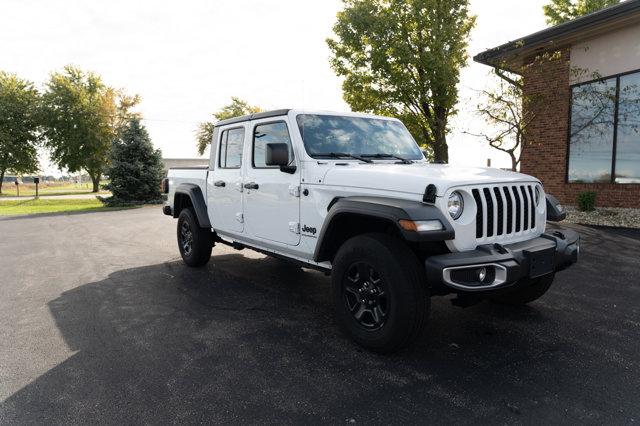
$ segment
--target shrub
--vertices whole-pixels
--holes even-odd
[[[577,199],[577,206],[580,211],[587,212],[592,211],[595,209],[597,193],[592,191],[585,191],[578,194]]]
[[[129,122],[120,132],[119,136],[112,146],[111,163],[107,171],[106,171],[111,181],[104,187],[112,192],[113,196],[102,200],[107,206],[127,206],[145,204],[162,203],[162,195],[160,191],[160,183],[164,175],[160,151],[153,147],[146,129],[141,124],[138,118],[134,117]]]

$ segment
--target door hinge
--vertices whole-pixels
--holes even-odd
[[[298,185],[291,185],[293,186],[289,186],[289,190],[290,194],[291,195],[295,197],[300,197],[300,186]]]
[[[243,213],[236,213],[236,219],[239,223],[243,223],[244,221]]]
[[[289,222],[289,227],[290,231],[296,234],[300,234],[300,226],[299,222]]]

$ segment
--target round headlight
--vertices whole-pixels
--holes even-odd
[[[539,187],[537,185],[535,188],[535,205],[538,206],[539,206],[540,201],[541,197],[541,191]]]
[[[448,202],[448,211],[453,220],[457,219],[462,215],[464,205],[462,196],[459,192],[455,191],[449,195]]]

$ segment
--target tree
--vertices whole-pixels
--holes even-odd
[[[477,113],[484,118],[489,127],[487,132],[477,134],[466,132],[472,135],[482,137],[492,147],[508,154],[511,160],[511,170],[516,171],[520,161],[520,152],[525,143],[525,137],[528,127],[536,118],[538,109],[533,104],[540,101],[540,97],[528,96],[524,97],[523,92],[522,77],[508,73],[494,68],[494,75],[499,76],[496,88],[482,90],[483,100],[478,106]]]
[[[33,84],[12,74],[0,71],[0,195],[2,191],[2,185],[5,174],[8,170],[17,173],[32,173],[38,170],[38,164],[36,147],[39,141],[38,129],[39,125],[38,117],[39,95]]]
[[[552,25],[557,25],[574,19],[579,17],[599,10],[611,6],[618,4],[621,0],[552,0],[549,4],[543,6],[543,10],[546,17],[547,24]]]
[[[123,92],[106,86],[97,74],[83,71],[73,66],[66,66],[62,72],[52,74],[43,97],[43,111],[42,118],[46,145],[50,150],[52,159],[61,167],[73,173],[84,169],[90,175],[93,185],[93,192],[98,192],[101,175],[108,163],[110,147],[119,127],[131,115],[129,111],[139,100],[138,96],[128,97]]]
[[[448,149],[446,139],[449,117],[454,114],[458,96],[456,85],[459,80],[460,69],[466,64],[468,35],[475,22],[475,17],[470,15],[468,0],[344,0],[344,8],[337,16],[337,21],[333,28],[335,38],[326,40],[332,53],[331,66],[339,76],[344,77],[343,94],[345,100],[353,110],[393,116],[403,119],[421,145],[431,146],[436,161],[448,162]]]
[[[201,156],[212,141],[214,126],[215,122],[239,116],[261,112],[261,108],[256,106],[250,106],[247,102],[236,97],[231,97],[231,103],[225,106],[217,112],[212,114],[214,118],[214,122],[203,122],[199,124],[196,131],[197,147],[198,152]]]
[[[106,200],[107,204],[117,205],[122,204],[132,204],[160,202],[162,198],[160,190],[160,184],[164,174],[161,151],[154,148],[147,131],[138,117],[132,117],[127,124],[120,129],[118,138],[114,141],[112,146],[109,165],[105,171],[111,181],[104,187],[112,192],[113,196]]]

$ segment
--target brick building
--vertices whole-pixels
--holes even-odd
[[[584,191],[598,192],[597,205],[615,207],[640,207],[640,0],[628,0],[617,5],[533,34],[486,51],[476,56],[475,61],[522,75],[524,97],[531,100],[528,107],[535,118],[528,128],[521,158],[521,171],[541,179],[547,192],[554,194],[565,204],[574,204],[577,194]]]

